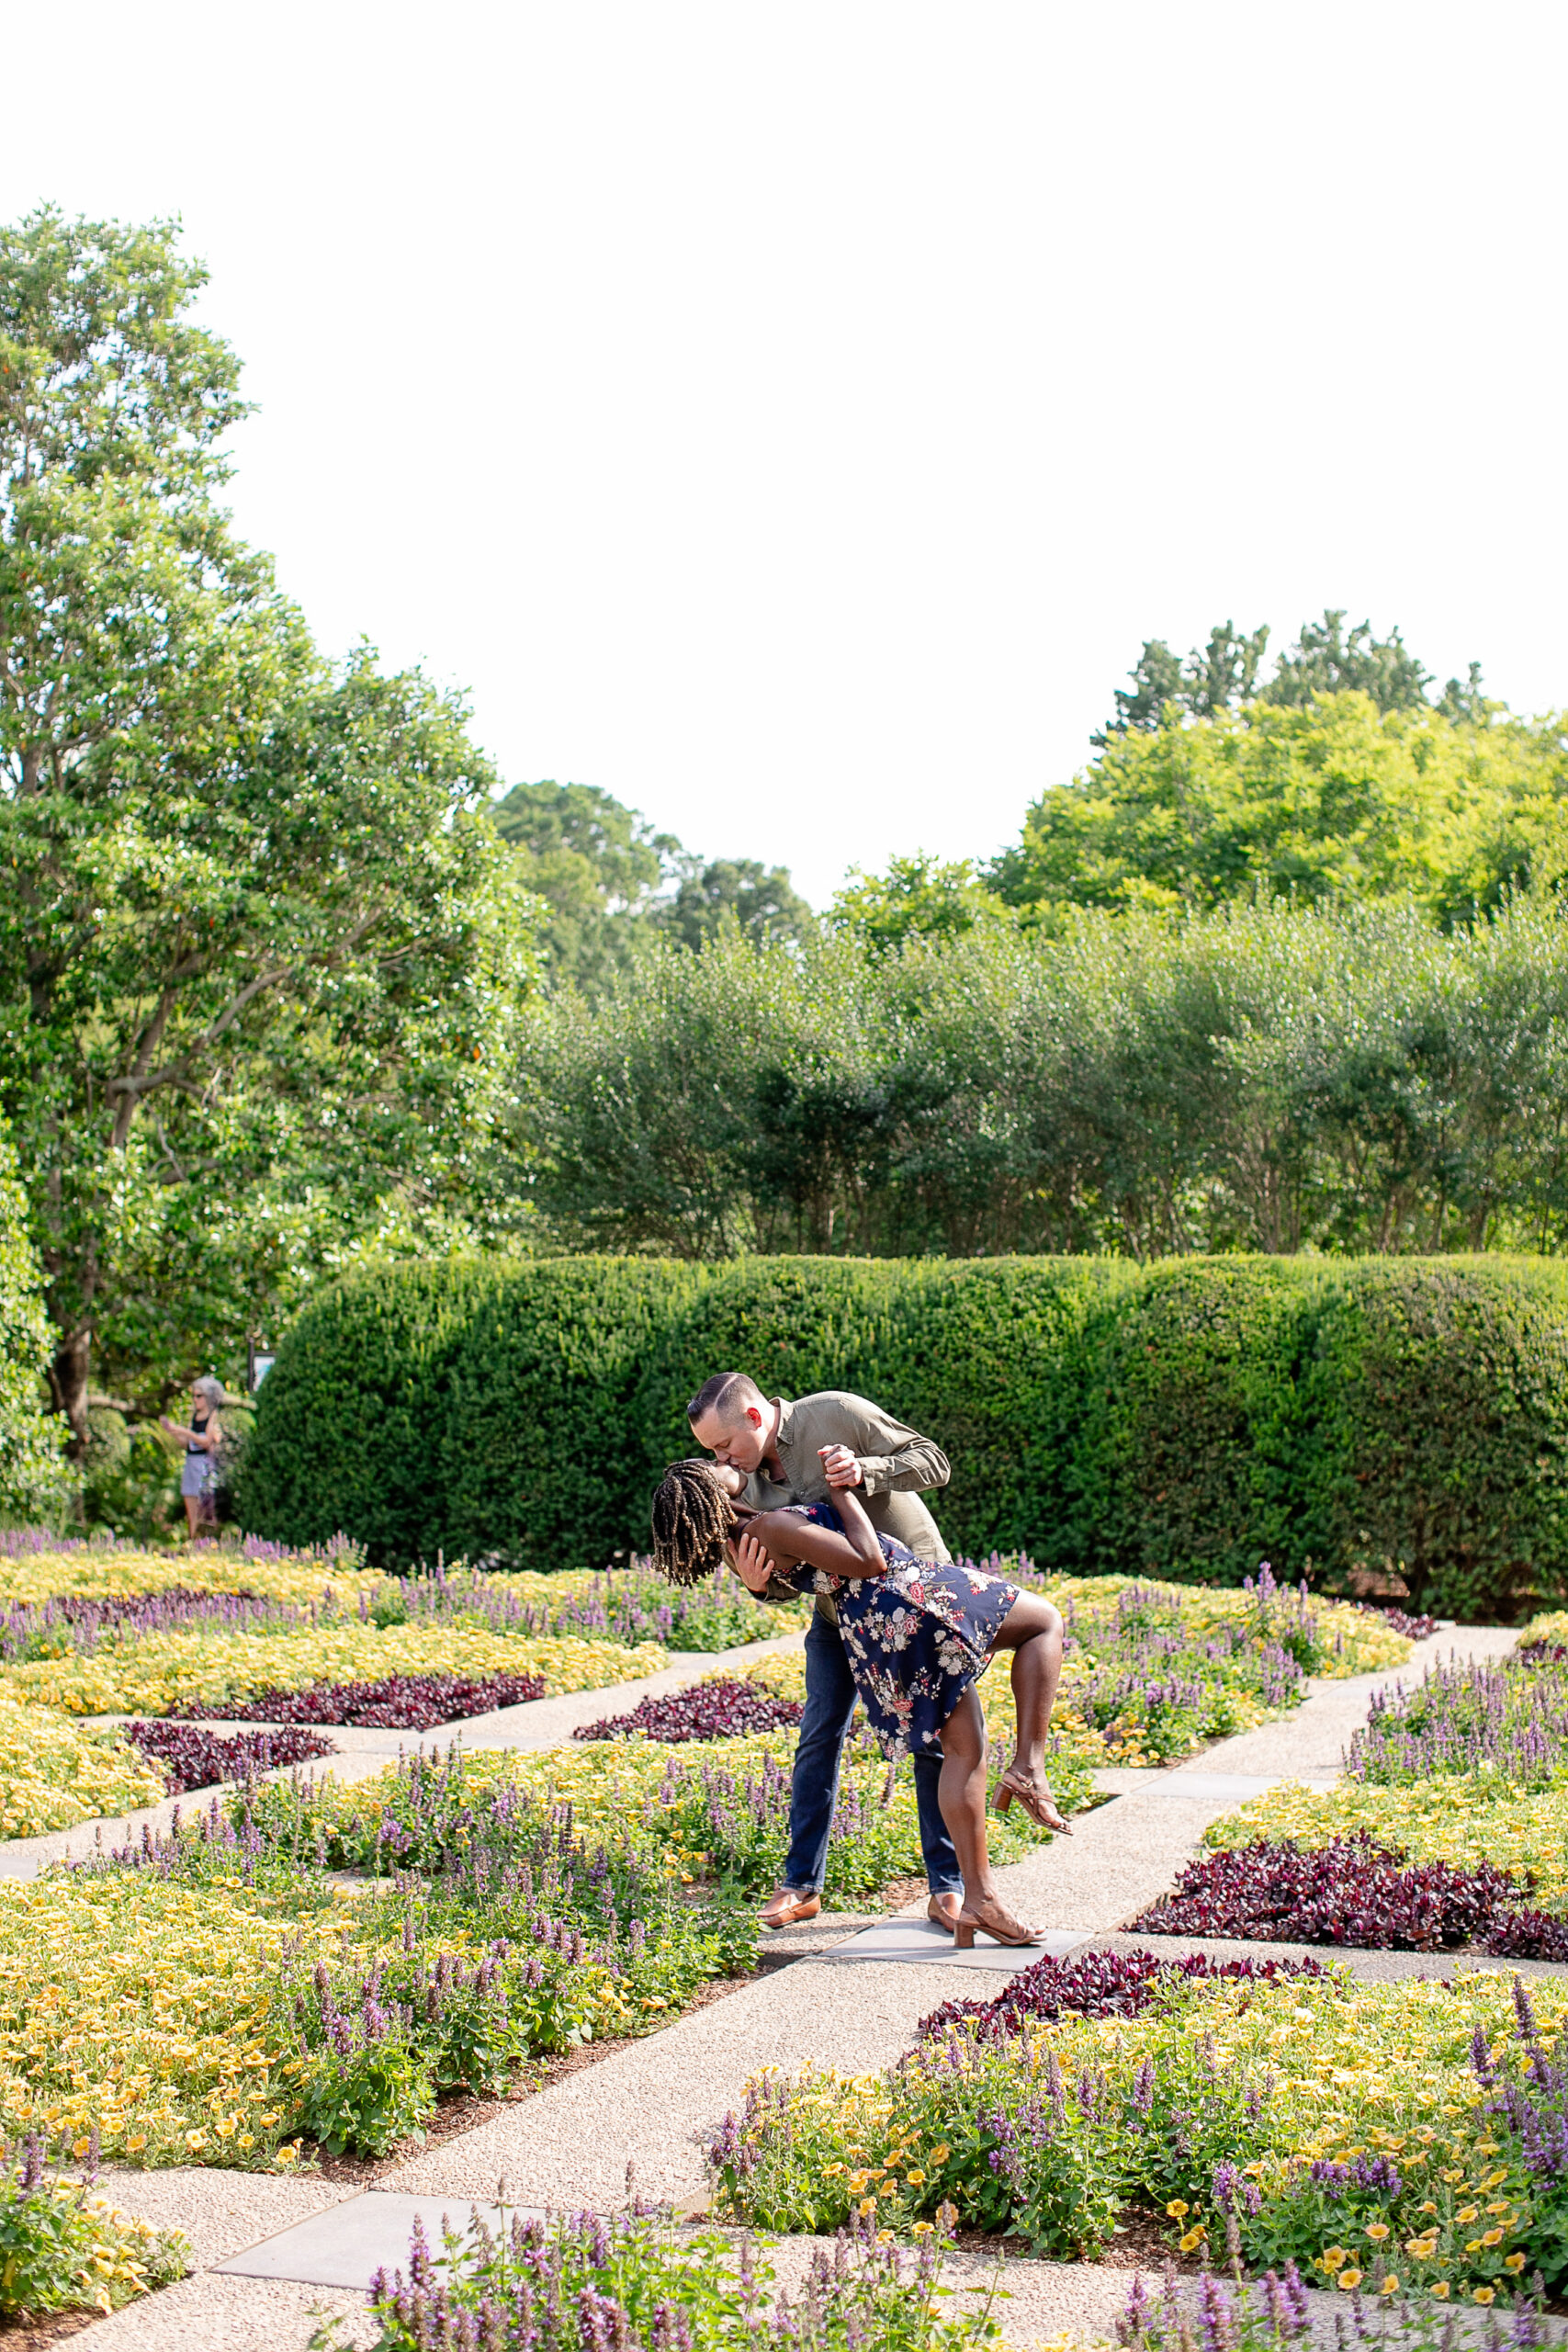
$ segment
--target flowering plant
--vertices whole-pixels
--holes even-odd
[[[856,2346],[874,2346],[877,2352],[983,2352],[998,2339],[987,2298],[964,2313],[947,2317],[939,2303],[942,2240],[933,2229],[912,2259],[862,2227],[830,2252],[818,2248],[795,2298],[781,2290],[770,2301],[773,2267],[747,2239],[737,2245],[716,2232],[678,2231],[634,2200],[630,2211],[607,2217],[581,2214],[545,2223],[515,2214],[493,2231],[476,2214],[463,2233],[446,2227],[440,2266],[416,2218],[407,2270],[378,2271],[371,2282],[371,2310],[381,2329],[373,2352],[434,2352],[451,2344],[482,2343],[491,2352],[739,2352],[764,2342],[788,2344],[801,2352],[852,2352]],[[342,2341],[331,2325],[312,2340],[324,2352]]]
[[[78,1714],[126,1713],[164,1716],[177,1707],[216,1717],[272,1690],[303,1690],[322,1682],[378,1680],[393,1674],[445,1673],[460,1676],[526,1675],[540,1678],[550,1695],[645,1678],[668,1663],[665,1651],[650,1644],[630,1650],[607,1642],[549,1637],[509,1638],[458,1626],[328,1623],[279,1633],[186,1630],[156,1633],[118,1645],[7,1667],[3,1678],[12,1693]]]
[[[97,2165],[91,2151],[85,2178],[69,2180],[50,2166],[39,2134],[29,2133],[23,2147],[0,2146],[0,2313],[12,2320],[84,2307],[107,2314],[143,2292],[185,2276],[191,2267],[189,2246],[179,2233],[159,2232],[116,2211],[96,2189]]]
[[[1103,2245],[1120,2200],[1136,2196],[1168,2215],[1185,2252],[1201,2251],[1235,2227],[1246,2260],[1353,2290],[1382,2261],[1397,2288],[1489,2303],[1540,2270],[1550,2289],[1567,2275],[1568,2135],[1560,2131],[1562,2034],[1568,2020],[1568,1984],[1540,1984],[1534,2007],[1506,1978],[1472,1976],[1456,1983],[1359,1984],[1341,1977],[1168,1986],[1141,2015],[1064,2016],[987,2041],[963,2022],[919,2046],[884,2076],[852,2080],[808,2068],[792,2083],[761,2076],[716,2136],[710,2154],[724,2209],[756,2226],[830,2231],[868,2201],[883,2226],[904,2230],[948,2200],[972,2226],[1016,2233],[1057,2259]]]

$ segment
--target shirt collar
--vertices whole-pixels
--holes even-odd
[[[792,1401],[779,1398],[773,1401],[778,1406],[778,1424],[775,1438],[775,1449],[781,1451],[790,1443],[789,1430],[792,1419],[796,1408]]]

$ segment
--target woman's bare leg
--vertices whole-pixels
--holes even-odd
[[[1021,1593],[998,1631],[995,1646],[1012,1650],[1011,1684],[1016,1713],[1015,1750],[1006,1774],[1021,1795],[1025,1787],[1033,1794],[1035,1817],[1042,1818],[1041,1806],[1048,1826],[1068,1834],[1052,1797],[1045,1768],[1044,1744],[1059,1680],[1063,1652],[1063,1624],[1055,1606],[1034,1594]]]
[[[990,1868],[987,1830],[987,1749],[985,1723],[976,1690],[971,1685],[939,1735],[943,1758],[938,1791],[941,1812],[955,1848],[964,1882],[964,1896],[960,1917],[1021,1938],[1029,1932],[1001,1905]]]
[[[984,1718],[976,1689],[970,1687],[939,1734],[942,1760],[938,1789],[939,1807],[956,1850],[966,1901],[994,1899],[987,1833],[987,1758]]]

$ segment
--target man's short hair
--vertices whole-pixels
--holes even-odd
[[[764,1408],[766,1400],[757,1384],[746,1374],[732,1372],[714,1375],[702,1385],[686,1408],[688,1421],[693,1423],[714,1415],[728,1428],[737,1422],[750,1407]]]

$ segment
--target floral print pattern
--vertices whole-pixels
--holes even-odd
[[[803,1564],[787,1579],[801,1592],[819,1592],[833,1599],[841,1639],[868,1721],[886,1756],[917,1752],[938,1745],[938,1734],[963,1697],[990,1663],[997,1633],[1019,1596],[1019,1587],[953,1564],[924,1562],[886,1534],[878,1538],[887,1566],[883,1577],[841,1580]],[[812,1523],[841,1532],[841,1523],[831,1504],[790,1507]]]

